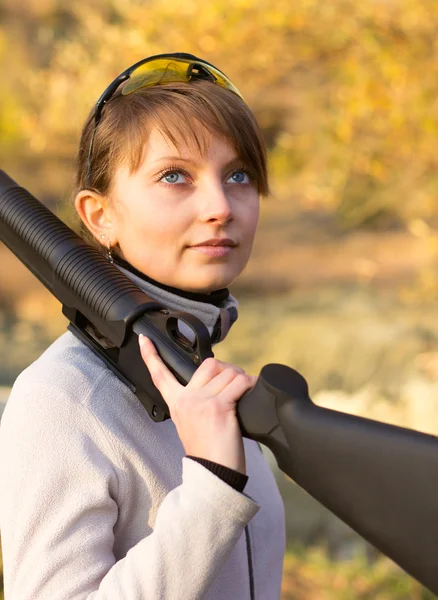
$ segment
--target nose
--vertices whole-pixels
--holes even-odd
[[[233,210],[232,201],[224,189],[223,185],[220,182],[216,182],[207,186],[203,191],[200,213],[200,217],[202,221],[224,225],[233,220]]]

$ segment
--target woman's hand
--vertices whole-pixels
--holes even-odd
[[[243,442],[236,415],[236,403],[244,393],[255,385],[256,377],[249,376],[241,369],[213,358],[206,359],[196,371],[187,386],[181,385],[167,368],[158,355],[153,343],[146,337],[141,335],[139,339],[141,355],[151,375],[152,381],[161,393],[169,408],[172,419],[187,454],[212,461],[245,474],[246,470]]]

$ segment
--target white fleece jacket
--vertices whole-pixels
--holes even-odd
[[[62,336],[17,379],[3,415],[0,431],[1,470],[0,517],[4,563],[5,600],[251,600],[250,587],[256,600],[279,600],[284,544],[284,509],[273,476],[257,444],[245,439],[248,481],[244,494],[239,493],[201,465],[186,457],[172,420],[155,424],[132,392],[114,376],[92,352],[68,332]],[[253,582],[250,586],[250,567],[253,572]]]

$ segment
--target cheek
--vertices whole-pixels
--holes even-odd
[[[142,240],[145,242],[165,235],[169,227],[169,219],[163,214],[163,211],[157,210],[145,203],[140,207],[136,208],[131,206],[126,209],[119,219],[121,238],[122,236],[127,244],[132,240]]]
[[[128,261],[141,270],[150,269],[153,264],[172,264],[176,259],[184,231],[183,220],[178,218],[174,211],[170,214],[157,210],[144,210],[129,219],[125,218],[124,226],[120,232],[119,242],[122,251]]]
[[[157,230],[154,226],[152,218],[148,218],[144,213],[134,216],[131,214],[125,213],[123,217],[119,222],[118,235],[118,239],[121,250],[128,262],[137,261],[140,257],[144,257],[154,251],[154,248],[157,244]]]
[[[245,235],[247,238],[252,240],[254,238],[258,225],[260,213],[260,205],[258,197],[249,202],[246,206],[243,215],[242,213],[242,218],[243,226],[245,231]]]

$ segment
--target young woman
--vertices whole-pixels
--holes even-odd
[[[2,461],[0,507],[6,600],[101,600],[278,599],[280,595],[284,538],[284,512],[275,481],[256,442],[242,439],[236,417],[236,402],[255,382],[238,367],[211,358],[203,362],[187,386],[181,386],[158,357],[151,342],[142,337],[140,350],[155,383],[169,406],[172,419],[155,424],[131,391],[80,341],[68,331],[18,377],[4,413],[0,437]],[[107,253],[109,259],[146,293],[171,308],[193,313],[207,325],[213,344],[222,340],[237,317],[237,303],[226,288],[242,271],[249,260],[259,215],[259,198],[268,192],[265,149],[256,121],[235,87],[220,70],[190,54],[152,56],[129,68],[107,88],[84,125],[79,151],[75,205],[84,233]]]

